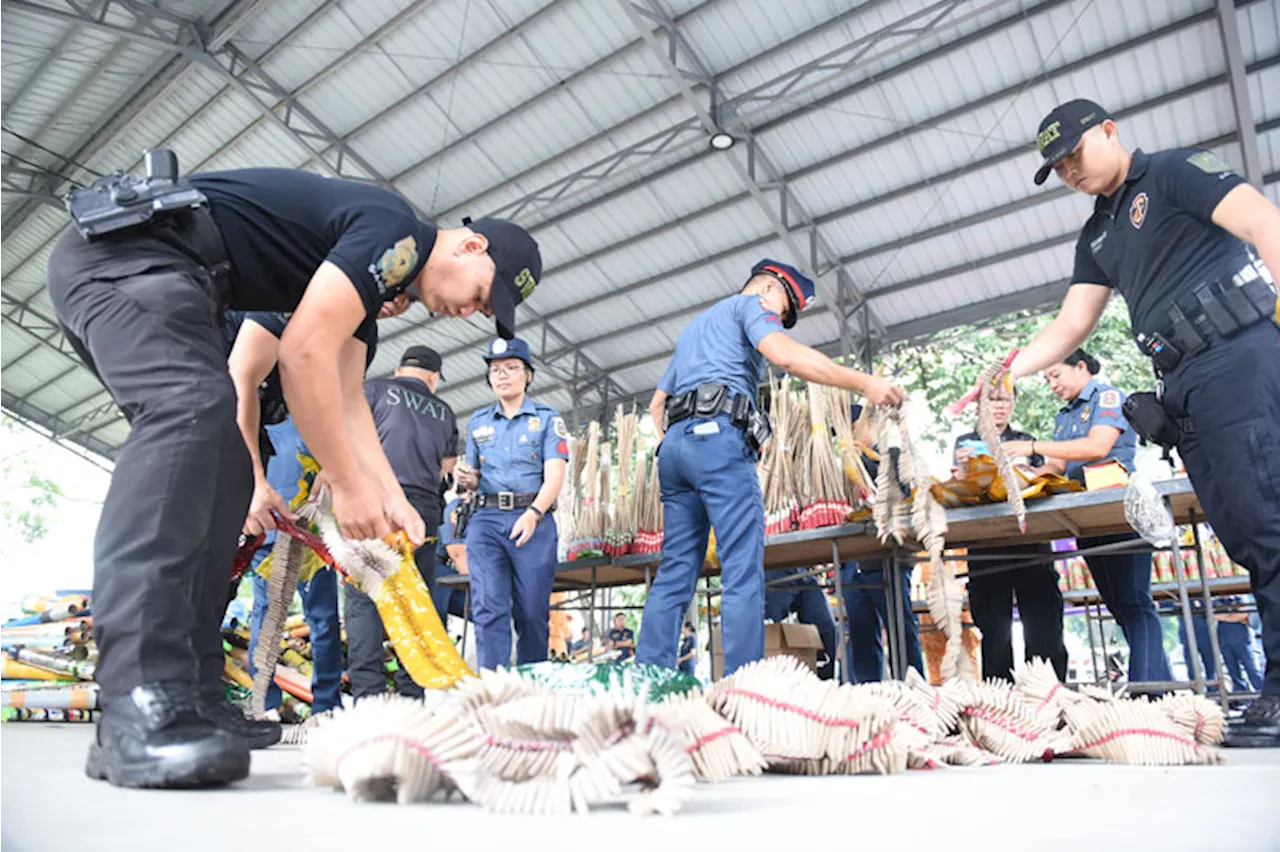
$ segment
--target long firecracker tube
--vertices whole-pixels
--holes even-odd
[[[3,679],[35,680],[65,682],[79,682],[76,678],[65,674],[20,662],[5,654],[3,658],[2,675]]]
[[[73,723],[93,722],[97,720],[102,711],[92,710],[46,708],[16,708],[6,707],[0,709],[0,720],[7,722],[46,722]]]
[[[22,636],[18,637],[4,636],[0,638],[0,649],[7,651],[14,648],[21,647],[52,649],[61,649],[65,640],[65,636]]]
[[[239,666],[236,662],[227,657],[224,661],[224,677],[235,685],[243,687],[247,689],[252,689],[253,681],[247,671]]]
[[[275,682],[281,689],[308,704],[313,703],[313,695],[309,676],[305,677],[298,672],[286,666],[277,666],[274,677]]]
[[[88,684],[50,689],[27,690],[23,689],[4,690],[3,695],[3,705],[7,707],[20,708],[27,707],[43,709],[98,709],[98,688],[96,684]]]
[[[31,648],[21,647],[13,650],[11,654],[17,661],[25,663],[52,671],[73,675],[84,680],[93,680],[96,665],[87,661],[76,661],[62,655]]]
[[[30,614],[38,614],[73,604],[79,611],[88,608],[90,604],[90,596],[83,594],[71,593],[53,596],[37,595],[28,595],[22,600],[20,608],[23,613]]]
[[[79,618],[69,621],[27,625],[7,625],[0,627],[0,635],[6,636],[43,635],[61,635],[66,636],[78,631],[91,636],[92,618]]]

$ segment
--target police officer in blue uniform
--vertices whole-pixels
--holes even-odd
[[[806,568],[787,568],[766,571],[766,582],[775,584],[766,586],[765,607],[766,620],[780,624],[791,614],[796,614],[799,623],[813,625],[818,631],[822,643],[824,656],[819,662],[817,673],[821,679],[829,679],[833,677],[837,643],[836,628],[825,593],[815,577]]]
[[[690,675],[696,675],[697,658],[696,633],[691,622],[686,621],[683,626],[680,644],[678,651],[677,667],[680,672]]]
[[[522,339],[493,339],[484,357],[488,365],[488,381],[498,401],[474,413],[468,422],[464,464],[459,464],[455,475],[460,487],[475,490],[471,503],[474,511],[466,526],[466,551],[471,580],[471,609],[476,631],[478,665],[482,670],[509,666],[511,654],[511,620],[515,618],[517,664],[545,661],[548,655],[550,603],[558,557],[558,533],[552,510],[564,480],[568,451],[566,426],[556,409],[528,398],[526,392],[535,374],[528,345]]]
[[[334,509],[345,535],[380,538],[398,528],[420,543],[425,527],[389,472],[360,390],[365,356],[351,335],[388,300],[409,291],[434,312],[457,316],[492,312],[502,334],[513,335],[515,304],[532,293],[542,272],[537,243],[517,225],[494,219],[446,230],[420,220],[402,197],[382,187],[290,169],[248,169],[181,176],[171,151],[148,151],[146,179],[109,174],[67,198],[74,224],[59,238],[47,264],[50,297],[67,339],[125,412],[132,430],[118,457],[95,541],[94,632],[100,655],[96,674],[103,710],[85,769],[91,777],[130,787],[210,786],[243,779],[249,771],[249,748],[199,711],[215,690],[200,663],[220,641],[219,629],[238,532],[244,523],[253,487],[249,457],[235,422],[236,393],[228,373],[220,312],[229,309],[294,312],[280,345],[281,384],[298,428],[334,487]]]
[[[613,625],[607,635],[609,650],[618,652],[614,661],[621,663],[633,659],[635,646],[635,636],[634,631],[627,627],[627,621],[625,613],[615,613],[613,620]]]
[[[646,601],[638,645],[637,661],[675,669],[680,630],[706,549],[710,526],[714,526],[722,572],[722,613],[725,676],[764,655],[764,505],[756,469],[759,451],[770,435],[767,416],[757,410],[757,394],[767,361],[798,378],[860,392],[876,403],[900,402],[904,393],[884,379],[838,365],[822,354],[785,334],[816,295],[813,282],[791,266],[767,258],[756,264],[740,293],[726,297],[693,319],[682,334],[648,409],[661,437],[659,465],[665,532],[661,565]]]
[[[1280,746],[1280,487],[1280,329],[1276,322],[1275,270],[1280,269],[1280,211],[1213,152],[1202,150],[1127,151],[1114,121],[1099,104],[1078,99],[1059,106],[1040,123],[1037,144],[1044,158],[1035,179],[1042,183],[1052,169],[1066,185],[1098,198],[1077,244],[1073,282],[1059,315],[1017,356],[1010,369],[1016,379],[1055,364],[1088,338],[1114,289],[1125,297],[1136,342],[1151,358],[1159,380],[1156,397],[1134,399],[1129,416],[1147,436],[1179,452],[1208,519],[1233,560],[1248,568],[1262,620],[1267,665],[1261,697],[1227,733],[1230,746]]]
[[[1044,372],[1050,388],[1066,404],[1055,418],[1054,441],[1009,441],[1003,445],[1012,456],[1039,454],[1047,457],[1046,468],[1083,484],[1085,466],[1114,459],[1133,471],[1137,439],[1123,412],[1125,393],[1094,378],[1101,365],[1087,353],[1077,348],[1061,362],[1049,366]],[[1160,621],[1150,590],[1151,553],[1090,555],[1085,558],[1103,600],[1123,631],[1130,648],[1128,677],[1131,682],[1171,681],[1172,676],[1168,658],[1164,650]],[[1138,536],[1133,533],[1080,539],[1077,545],[1082,549],[1128,541],[1138,541]]]
[[[435,394],[442,377],[442,357],[432,348],[418,345],[406,348],[392,377],[365,382],[364,391],[382,447],[403,492],[425,523],[427,540],[414,549],[414,560],[430,592],[435,590],[435,537],[440,523],[440,490],[442,480],[452,472],[457,457],[458,431],[454,411]],[[355,701],[386,692],[383,652],[383,625],[375,604],[367,595],[349,585],[346,591],[344,612],[348,644],[348,672]],[[396,693],[409,697],[422,697],[423,691],[400,666],[395,673]]]
[[[439,582],[443,578],[468,574],[465,540],[455,533],[462,501],[456,497],[448,501],[443,511],[436,554],[436,581],[433,599],[438,614],[444,620],[449,614],[463,619],[467,617],[467,593],[465,589],[451,587]]]
[[[857,684],[882,681],[885,675],[885,652],[881,634],[889,629],[888,612],[889,602],[885,587],[885,559],[867,562],[847,561],[841,565],[841,578],[849,639],[847,649],[850,682]],[[905,605],[898,616],[903,621],[905,641],[902,651],[906,665],[924,674],[925,668],[920,640],[918,617],[911,607],[911,580],[913,565],[903,565],[900,574],[900,596]]]

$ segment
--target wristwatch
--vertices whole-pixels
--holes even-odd
[[[531,503],[528,507],[529,510],[533,512],[536,516],[539,522],[545,517],[545,513],[541,510]]]

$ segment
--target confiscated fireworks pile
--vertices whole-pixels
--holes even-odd
[[[61,591],[49,596],[29,595],[21,602],[21,614],[0,625],[0,644],[3,648],[3,721],[36,721],[71,722],[92,721],[97,715],[99,704],[98,686],[93,681],[98,653],[92,637],[92,614],[88,592]]]

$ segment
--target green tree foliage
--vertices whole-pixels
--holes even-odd
[[[57,508],[59,501],[64,495],[58,484],[40,473],[35,454],[23,451],[4,456],[3,463],[4,496],[0,507],[6,527],[29,545],[49,534],[48,513]],[[5,416],[3,420],[3,430],[6,435],[14,435],[20,427],[13,419]]]
[[[980,372],[992,363],[1002,360],[1011,348],[1027,344],[1053,315],[1023,313],[1005,316],[984,327],[964,326],[944,333],[925,343],[901,347],[882,359],[886,372],[914,397],[922,397],[937,418],[924,431],[924,437],[947,452],[954,422],[943,413],[946,406],[959,399],[972,387]],[[1149,362],[1140,352],[1132,340],[1126,307],[1121,299],[1113,299],[1084,348],[1101,362],[1106,380],[1127,392],[1151,389],[1155,385]],[[1025,377],[1018,385],[1019,396],[1012,422],[1023,430],[1046,439],[1052,438],[1054,419],[1062,404],[1039,376]],[[966,425],[974,419],[973,407],[961,415]]]

